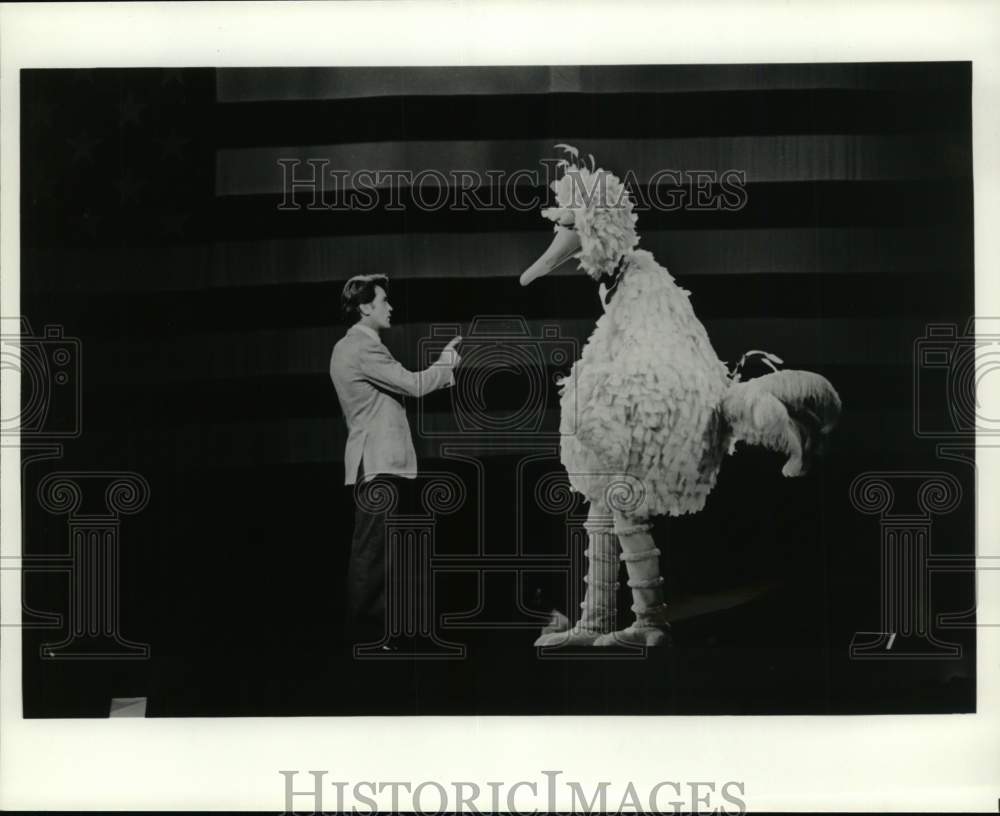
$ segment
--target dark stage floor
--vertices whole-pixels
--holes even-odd
[[[81,716],[107,716],[110,700],[101,698],[108,688],[118,697],[148,694],[146,717],[234,716],[467,715],[687,715],[956,713],[974,711],[975,687],[972,673],[961,668],[974,665],[973,643],[967,632],[950,637],[967,648],[964,661],[849,660],[847,639],[833,633],[814,632],[787,617],[787,594],[777,587],[730,609],[692,616],[673,624],[673,645],[641,654],[600,651],[596,657],[540,656],[531,630],[448,633],[447,639],[467,646],[465,658],[454,660],[415,659],[393,652],[386,658],[358,660],[336,639],[252,646],[226,645],[181,655],[157,650],[149,661],[106,668],[103,677],[82,670],[71,694],[61,687],[55,700],[36,687],[25,698],[42,710],[25,712],[27,716]],[[688,606],[711,606],[717,598],[690,598]]]

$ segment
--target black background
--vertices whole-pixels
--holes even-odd
[[[81,342],[82,436],[66,442],[62,459],[27,466],[23,487],[25,554],[65,552],[66,519],[47,513],[34,499],[37,482],[51,470],[133,470],[152,487],[149,508],[121,522],[122,634],[151,646],[149,661],[66,662],[40,659],[39,644],[61,639],[61,631],[24,631],[24,716],[105,716],[112,696],[148,696],[150,716],[336,714],[901,713],[975,710],[975,651],[971,629],[941,636],[964,647],[960,660],[857,662],[847,658],[852,636],[879,626],[879,521],[852,508],[848,487],[863,471],[947,471],[959,480],[965,495],[957,511],[934,520],[933,549],[940,554],[972,553],[975,512],[972,467],[936,457],[935,441],[914,436],[914,416],[946,426],[947,385],[940,381],[914,396],[913,346],[929,322],[964,325],[974,310],[970,64],[468,69],[22,70],[22,312],[37,332],[53,323]],[[385,343],[410,368],[430,323],[458,324],[465,333],[476,316],[509,313],[582,344],[600,311],[592,281],[578,273],[549,277],[522,291],[516,277],[547,245],[550,226],[534,212],[337,212],[279,212],[281,176],[274,160],[292,147],[374,143],[420,170],[426,145],[450,145],[457,163],[491,157],[498,166],[524,150],[537,159],[555,156],[552,144],[570,141],[622,177],[642,151],[666,150],[686,139],[707,167],[736,144],[747,154],[747,206],[736,212],[641,212],[641,240],[688,290],[722,360],[759,347],[830,378],[844,399],[844,416],[827,457],[806,480],[784,480],[778,457],[752,450],[728,459],[704,513],[656,523],[670,599],[689,614],[675,624],[675,646],[644,661],[537,660],[532,629],[447,631],[468,649],[464,661],[357,663],[337,640],[352,507],[343,483],[343,424],[325,365],[339,334],[337,301],[344,279],[360,272],[387,271],[396,315]],[[519,532],[512,523],[510,479],[525,451],[488,450],[489,435],[472,433],[460,441],[482,448],[486,492],[437,527],[440,553],[507,552],[520,533],[539,554],[557,552],[565,538],[565,519],[535,511]],[[24,598],[35,610],[66,611],[65,577],[27,574]],[[974,605],[972,576],[935,577],[934,612],[960,611]],[[511,373],[486,382],[485,401],[499,417],[524,402],[525,382]],[[253,150],[275,186],[261,193],[222,173],[227,161]],[[421,417],[410,407],[422,468],[455,472],[471,485],[473,473],[417,432]],[[525,573],[520,591],[537,612],[566,605],[555,581]],[[442,577],[442,612],[460,612],[476,602],[472,576]],[[421,406],[427,416],[448,419],[451,395],[439,392]],[[477,513],[486,514],[486,540],[476,541]],[[537,465],[540,474],[560,468],[552,456]],[[557,428],[550,410],[541,430]]]

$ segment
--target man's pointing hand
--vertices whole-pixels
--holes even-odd
[[[446,345],[441,354],[439,362],[449,364],[453,367],[457,366],[460,362],[461,358],[457,351],[457,346],[462,340],[462,336],[456,336]]]

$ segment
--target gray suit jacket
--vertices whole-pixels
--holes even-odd
[[[409,478],[416,478],[417,462],[402,396],[419,397],[453,383],[453,362],[440,361],[421,372],[409,372],[391,354],[374,333],[354,324],[334,347],[330,363],[330,373],[348,428],[348,438],[344,457],[346,485],[355,484],[359,464],[363,462],[365,477],[380,474],[393,474]]]

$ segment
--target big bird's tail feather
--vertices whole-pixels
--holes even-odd
[[[790,477],[802,475],[807,471],[813,455],[820,449],[824,439],[835,427],[841,411],[841,400],[830,382],[820,375],[808,371],[780,370],[743,382],[734,382],[723,399],[722,408],[731,429],[731,451],[738,442],[761,446],[789,455],[782,469],[783,474]]]

